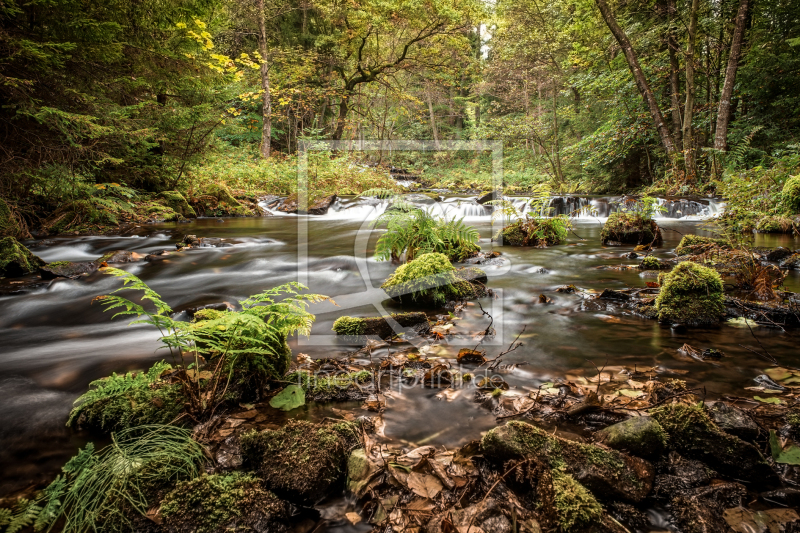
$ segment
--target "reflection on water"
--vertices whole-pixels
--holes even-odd
[[[621,256],[632,247],[603,248],[599,243],[600,222],[590,220],[579,221],[567,244],[546,249],[502,247],[504,263],[485,268],[498,298],[480,301],[492,314],[502,337],[486,348],[491,356],[501,352],[526,325],[522,347],[506,356],[505,378],[512,386],[527,390],[566,372],[592,374],[596,365],[659,366],[694,385],[704,384],[708,395],[741,394],[765,365],[739,344],[755,345],[748,329],[729,326],[677,333],[654,322],[619,313],[580,311],[581,295],[553,293],[558,285],[573,284],[587,291],[643,285],[645,280],[638,271],[607,268],[637,262]],[[283,216],[252,219],[203,219],[188,223],[136,228],[136,236],[56,238],[52,244],[35,248],[35,252],[49,261],[95,259],[109,250],[122,249],[144,252],[171,249],[182,234],[222,238],[231,246],[191,250],[149,263],[142,262],[123,266],[143,279],[178,311],[207,303],[230,302],[298,278],[298,268],[313,292],[333,296],[341,307],[325,304],[314,307],[318,317],[312,335],[329,335],[333,321],[344,314],[365,315],[377,313],[370,301],[395,266],[371,258],[380,229],[363,238],[364,220],[330,217],[308,218]],[[0,466],[5,472],[2,489],[19,488],[58,468],[80,445],[81,437],[67,434],[63,425],[73,399],[93,380],[116,371],[145,367],[167,355],[158,351],[157,334],[142,326],[128,326],[125,320],[112,321],[92,299],[119,287],[118,280],[96,273],[80,280],[58,280],[31,293],[0,298],[0,333],[4,343],[0,359],[0,393],[5,400],[0,416]],[[495,425],[491,411],[474,404],[469,390],[452,399],[437,397],[438,390],[417,388],[392,395],[388,401],[386,435],[408,441],[457,446]],[[788,364],[796,364],[796,335],[759,327],[757,335],[773,355]],[[668,259],[683,233],[703,233],[701,222],[663,220],[665,243],[656,255]],[[332,339],[312,344],[293,338],[292,348],[314,357],[338,357],[357,348]],[[709,365],[681,357],[676,350],[683,344],[721,349],[726,355],[719,364]],[[490,323],[475,305],[469,305],[457,328],[462,332],[483,330]],[[479,228],[483,249],[493,248],[491,220],[485,215],[470,222]],[[799,245],[788,236],[758,235],[756,246]],[[298,243],[298,222],[308,223],[308,248]],[[792,271],[786,285],[800,291],[800,274]],[[322,416],[325,407],[306,406],[306,417]],[[545,293],[554,301],[549,305],[538,304],[538,296]],[[309,261],[298,266],[298,253],[307,250]],[[438,355],[453,358],[459,345]],[[387,354],[386,350],[373,353],[373,360]],[[397,309],[389,302],[382,303],[389,312]]]

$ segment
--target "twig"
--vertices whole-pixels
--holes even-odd
[[[596,365],[592,360],[586,359],[589,362],[593,365],[598,373],[598,384],[595,393],[599,398],[599,390],[602,380],[602,371],[606,368],[608,361],[608,357],[607,357],[603,366],[602,369],[598,369]]]
[[[507,350],[498,354],[495,358],[487,360],[476,368],[479,368],[488,362],[493,362],[486,370],[493,370],[499,364],[502,357],[503,356],[519,348],[522,344],[516,342],[522,334],[527,329],[527,323],[521,331],[512,342]]]

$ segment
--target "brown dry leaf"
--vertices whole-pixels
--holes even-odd
[[[648,281],[646,283],[646,287],[651,288],[656,288],[660,287],[660,286],[658,282]]]
[[[385,397],[381,394],[372,394],[366,399],[362,405],[362,409],[377,412],[381,412],[385,409],[386,401]]]
[[[459,363],[472,363],[483,364],[486,360],[485,355],[486,351],[471,350],[473,349],[464,348],[458,351],[457,359]]]
[[[352,525],[355,525],[361,521],[361,518],[359,514],[354,512],[349,512],[345,514],[345,516]]]
[[[258,415],[258,411],[254,409],[242,412],[231,415],[230,418],[235,419],[248,419],[256,417]]]
[[[156,524],[161,525],[163,521],[161,513],[160,507],[153,507],[147,511],[145,516]]]
[[[245,423],[246,419],[242,418],[231,418],[226,421],[227,426],[230,428],[235,428],[239,426],[240,425]]]
[[[599,374],[588,378],[588,381],[592,383],[605,382],[610,382],[613,378],[609,372],[603,372]]]
[[[209,371],[201,371],[199,372],[195,369],[190,369],[186,370],[187,376],[193,381],[197,381],[200,379],[211,379],[213,376],[213,372]]]
[[[417,472],[411,472],[408,477],[408,488],[420,496],[432,499],[436,497],[443,488],[441,481],[437,477],[430,475]]]
[[[406,509],[410,511],[416,511],[427,512],[432,511],[435,507],[435,503],[429,499],[423,498],[417,498],[406,506]]]
[[[354,414],[351,412],[333,407],[330,409],[338,416],[348,421],[352,421],[356,418]]]
[[[444,466],[439,463],[435,460],[431,460],[431,458],[427,458],[427,463],[430,468],[437,477],[442,483],[443,485],[452,490],[455,486],[455,482],[449,477],[445,471]]]

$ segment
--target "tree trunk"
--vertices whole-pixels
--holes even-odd
[[[438,150],[440,149],[439,137],[438,132],[430,91],[426,89],[427,102],[430,118],[435,149]]]
[[[264,0],[258,0],[258,9],[259,29],[258,44],[261,57],[260,73],[263,93],[262,126],[262,140],[260,148],[260,153],[263,158],[269,158],[271,153],[271,105],[269,73],[269,66],[267,60],[267,39]]]
[[[347,96],[349,95],[344,94],[340,102],[339,107],[339,111],[336,128],[333,134],[332,139],[337,141],[341,140],[343,133],[345,125],[346,119],[347,114],[349,110]]]
[[[686,98],[683,116],[683,140],[686,171],[688,179],[693,180],[696,174],[696,169],[694,153],[694,144],[692,123],[693,117],[695,89],[694,80],[694,59],[695,45],[697,30],[697,12],[699,8],[699,0],[692,0],[686,58]]]
[[[675,4],[675,0],[667,0],[667,15],[669,19],[670,26],[667,40],[670,65],[670,91],[672,114],[672,127],[674,139],[678,150],[683,150],[682,126],[683,122],[681,111],[680,98],[680,84],[679,73],[680,67],[677,54],[678,44],[672,20],[677,14],[677,9]]]
[[[737,14],[735,27],[722,91],[720,97],[716,126],[714,148],[718,150],[727,151],[727,133],[731,115],[731,101],[740,58],[749,6],[749,0],[741,0]]]
[[[630,41],[624,31],[619,25],[605,0],[595,0],[607,25],[622,49],[639,91],[651,115],[660,138],[671,164],[675,167],[676,151],[675,143],[669,129],[666,124],[657,101],[649,85]]]

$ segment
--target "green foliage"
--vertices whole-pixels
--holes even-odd
[[[800,213],[800,175],[790,176],[786,181],[781,192],[783,203],[789,213]]]
[[[791,233],[793,230],[793,219],[783,216],[766,216],[759,220],[754,230],[761,233]]]
[[[164,191],[159,194],[157,198],[162,201],[165,206],[170,208],[185,218],[196,218],[196,213],[192,207],[188,203],[183,195],[177,191]]]
[[[464,297],[468,292],[468,282],[459,279],[456,275],[456,270],[445,255],[440,253],[426,253],[407,263],[399,266],[396,270],[381,286],[391,297],[401,302],[416,302],[422,304],[437,306],[442,306],[450,300],[456,300]]]
[[[399,259],[405,252],[405,261],[411,261],[424,254],[433,253],[443,254],[451,261],[462,261],[478,252],[480,248],[477,244],[479,237],[477,230],[464,224],[462,220],[450,220],[432,216],[427,210],[415,209],[408,211],[389,209],[374,222],[374,226],[386,225],[387,231],[381,235],[376,244],[376,257],[380,260]]]
[[[292,373],[286,376],[286,381],[299,384],[303,389],[305,393],[316,401],[335,398],[339,392],[345,391],[354,385],[366,383],[372,380],[373,376],[372,372],[367,370],[346,373],[339,373],[330,375],[312,374],[300,371]]]
[[[198,533],[208,533],[225,530],[231,527],[238,528],[264,528],[265,522],[285,520],[289,517],[288,505],[280,501],[271,493],[261,488],[259,479],[250,474],[239,472],[233,472],[226,474],[203,475],[197,478],[178,483],[175,489],[166,495],[161,504],[161,512],[166,525],[170,531],[190,531]]]
[[[666,274],[662,274],[659,280],[661,289],[655,303],[655,308],[658,313],[658,319],[663,322],[675,322],[692,326],[713,324],[718,323],[725,310],[723,300],[723,285],[721,277],[715,270],[690,262],[680,262],[674,270]]]
[[[19,216],[3,198],[0,198],[0,238],[5,237],[13,237],[19,239],[23,239],[29,236],[27,229],[24,225],[24,221]]]
[[[512,222],[500,230],[495,238],[502,237],[504,244],[515,246],[532,246],[543,247],[560,244],[566,241],[571,224],[568,215],[559,215],[547,218],[551,200],[550,189],[547,185],[538,185],[532,190],[527,198],[529,212],[523,215],[512,202],[505,199],[495,200],[486,203],[495,207],[492,216],[493,222],[498,219],[507,219]]]

